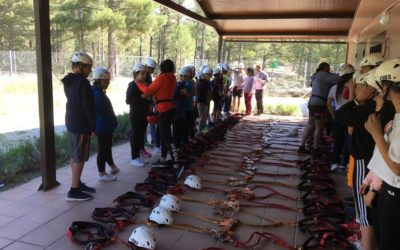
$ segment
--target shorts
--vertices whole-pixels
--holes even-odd
[[[233,89],[233,97],[242,97],[242,89],[237,89],[239,88],[235,87]]]
[[[214,105],[213,110],[216,111],[222,110],[223,102],[221,99],[213,99],[213,101]]]
[[[327,111],[327,106],[325,105],[308,105],[309,113],[309,117],[315,117],[315,119],[320,119],[324,118]]]
[[[90,135],[86,135],[71,133],[73,132],[68,132],[69,145],[70,157],[77,163],[81,163],[87,161],[88,161],[90,154]]]

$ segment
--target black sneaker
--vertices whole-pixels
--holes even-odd
[[[76,191],[69,191],[66,197],[66,201],[84,201],[93,199],[93,196],[90,194],[85,193],[80,190]]]
[[[156,162],[152,163],[152,167],[167,167],[169,166],[168,162],[162,162],[159,160]]]
[[[89,187],[86,185],[85,184],[85,183],[80,182],[79,187],[80,191],[92,193],[96,193],[96,189],[95,188]]]
[[[299,147],[298,152],[299,153],[304,154],[308,154],[311,152],[307,150],[304,145],[303,145]]]
[[[5,186],[4,182],[0,180],[0,188],[4,188]]]

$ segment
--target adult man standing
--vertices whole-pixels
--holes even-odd
[[[256,90],[255,94],[257,105],[257,115],[259,115],[263,113],[263,91],[264,87],[269,80],[269,77],[267,73],[262,71],[262,69],[260,65],[256,65],[256,73],[254,78],[256,83],[255,86],[255,90]]]

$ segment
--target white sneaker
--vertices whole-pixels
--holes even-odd
[[[144,162],[142,161],[140,157],[137,157],[137,158],[130,161],[130,164],[135,167],[142,167],[144,166]]]
[[[335,164],[331,164],[331,166],[330,171],[334,171],[338,168],[340,167],[338,165],[334,163]]]
[[[157,147],[154,152],[154,154],[159,155],[161,155],[161,149],[158,147]]]
[[[104,174],[106,175],[100,176],[97,177],[98,181],[103,182],[107,182],[116,181],[117,179],[117,177],[112,175],[109,175],[108,173]]]

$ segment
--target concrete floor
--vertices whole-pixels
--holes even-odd
[[[135,183],[143,182],[150,168],[149,164],[142,168],[135,168],[129,165],[130,155],[130,145],[126,143],[113,148],[114,160],[121,170],[117,182],[103,183],[96,181],[97,172],[96,159],[93,155],[87,163],[83,172],[82,180],[97,189],[94,200],[84,202],[65,202],[65,196],[70,187],[70,170],[68,166],[57,170],[57,179],[61,185],[47,192],[36,192],[42,180],[37,178],[16,188],[0,193],[0,249],[27,249],[31,250],[42,249],[84,249],[84,247],[73,243],[65,236],[66,230],[73,220],[84,220],[91,221],[91,213],[95,207],[104,207],[111,206],[113,201],[118,195],[134,190]],[[240,225],[234,230],[234,238],[240,241],[246,241],[253,231],[272,233],[282,238],[291,246],[298,246],[307,237],[292,226],[265,227],[265,218],[294,221],[302,218],[301,213],[271,208],[250,208],[245,209],[264,217],[263,219],[240,213],[231,216],[250,223],[261,224],[256,227]],[[257,140],[251,136],[266,129],[271,124],[266,121],[272,117],[266,116],[245,118],[229,132],[226,140],[211,151],[206,153],[209,159],[207,163],[211,166],[213,162],[240,162],[246,151],[241,155],[237,153],[229,153],[230,149],[240,148],[241,144],[252,143],[247,146],[249,152],[257,147]],[[168,227],[151,227],[155,232],[158,250],[170,249],[179,250],[219,247],[226,249],[237,249],[231,245],[223,243],[206,235]],[[302,156],[295,155],[296,147],[286,143],[299,144],[300,136],[305,123],[302,119],[278,117],[273,117],[279,129],[298,127],[300,131],[298,137],[286,137],[284,131],[278,132],[283,136],[274,140],[280,143],[281,151],[289,152],[278,157],[265,156],[256,165],[260,171],[282,173],[299,173],[298,169],[270,166],[266,161],[284,162],[297,159]],[[181,210],[210,218],[221,219],[212,213],[212,207],[208,205],[182,201]],[[184,195],[190,197],[205,201],[212,200],[227,200],[223,193],[194,191],[187,188]],[[126,227],[122,232],[116,233],[119,238],[127,240],[133,229],[146,223],[150,210],[137,211],[136,219],[137,224]],[[215,225],[187,216],[179,214],[174,214],[174,223],[190,224],[212,228],[217,228]],[[260,201],[283,204],[295,208],[303,207],[301,202],[288,200],[277,197],[273,197]],[[295,185],[299,182],[298,178],[289,177],[283,178],[257,176],[252,180],[264,180],[279,181]],[[207,166],[203,168],[197,168],[195,173],[204,179],[225,180],[226,176],[206,174],[205,169],[211,169]],[[271,186],[277,190],[294,197],[300,197],[300,191],[284,187]],[[255,249],[285,249],[273,243],[263,240]],[[127,249],[127,247],[118,242],[104,249]],[[344,176],[339,174],[334,177],[341,187],[344,182]],[[204,181],[202,186],[222,188],[216,184]],[[265,190],[256,190],[257,195],[265,194]],[[227,152],[225,157],[218,156],[218,152]],[[348,190],[344,187],[341,193],[348,194]],[[242,137],[243,143],[237,142],[237,137]],[[148,162],[155,161],[158,157],[154,156]]]

